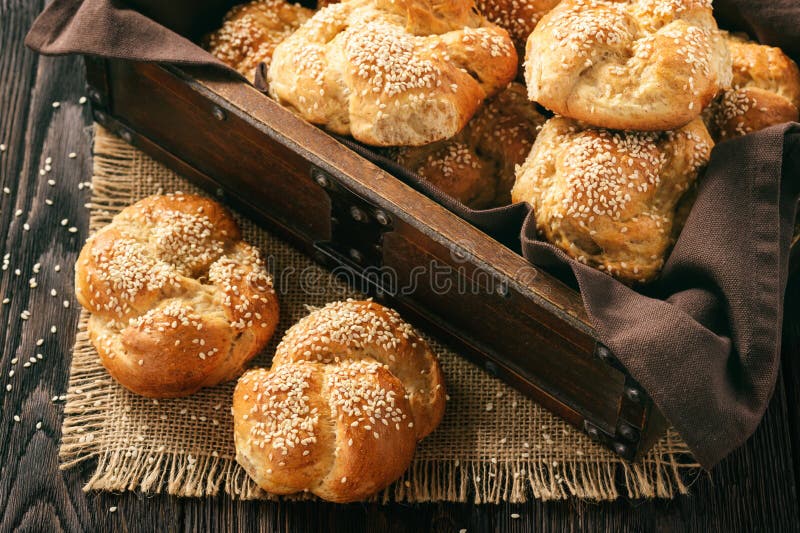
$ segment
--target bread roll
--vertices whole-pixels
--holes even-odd
[[[658,131],[679,128],[696,118],[719,92],[730,85],[731,75],[730,56],[713,18],[710,0],[564,0],[542,18],[527,41],[525,77],[530,98],[560,115],[582,121],[592,126],[612,129]]]
[[[420,147],[411,147],[398,150],[395,157],[400,164],[424,177],[444,193],[472,208],[479,209],[510,204],[510,191],[515,179],[515,167],[524,161],[540,128],[546,119],[527,98],[525,87],[518,83],[511,83],[508,88],[498,95],[479,111],[460,133],[451,139]]]
[[[743,135],[774,125],[798,120],[800,105],[800,72],[797,65],[778,48],[759,44],[733,35],[726,35],[733,66],[732,88],[724,92],[708,109],[704,116],[710,132],[716,140],[723,140]]]
[[[420,145],[452,137],[465,125],[486,98],[495,94],[515,77],[518,59],[507,33],[477,14],[468,0],[451,0],[442,4],[426,0],[349,0],[322,8],[305,24],[276,48],[268,73],[270,93],[279,103],[293,109],[302,117],[335,133],[352,136],[363,143],[378,146]]]
[[[560,0],[477,0],[476,4],[481,13],[485,15],[489,21],[507,30],[514,44],[521,62],[524,58],[527,39],[543,16],[558,4]]]
[[[673,242],[673,227],[677,204],[709,159],[713,143],[700,117],[678,130],[663,132],[620,132],[590,128],[562,116],[549,120],[542,129],[529,156],[518,172],[512,195],[514,201],[528,201],[533,208],[539,234],[574,258],[631,284],[648,282],[656,277]]]
[[[251,2],[233,7],[224,17],[222,27],[209,35],[205,41],[205,48],[213,55],[236,70],[252,82],[255,75],[255,70],[262,62],[269,66],[276,46],[293,32],[313,14],[312,10],[281,0],[256,0]]]
[[[148,197],[125,209],[86,242],[75,266],[76,297],[89,313],[88,332],[104,366],[121,385],[138,394],[159,398],[183,396],[237,377],[246,363],[267,344],[277,325],[279,309],[276,295],[257,249],[242,241],[237,224],[228,211],[214,201],[199,196],[178,194]]]
[[[386,487],[406,470],[413,456],[417,441],[429,434],[439,424],[444,411],[445,393],[441,371],[428,345],[393,311],[371,301],[349,301],[330,304],[313,312],[289,329],[277,350],[271,370],[257,369],[249,371],[239,380],[233,398],[234,434],[237,460],[259,486],[275,495],[308,491],[329,501],[346,502],[361,500]]]

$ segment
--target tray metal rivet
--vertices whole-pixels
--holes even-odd
[[[375,211],[374,215],[379,224],[384,226],[388,226],[391,222],[389,217],[384,211],[379,209]]]
[[[630,387],[626,387],[624,392],[626,397],[633,402],[637,402],[641,401],[642,397],[642,391],[637,388],[628,386]]]
[[[614,451],[619,455],[623,457],[627,455],[628,451],[628,446],[621,442],[617,442],[615,441],[612,446]]]
[[[95,120],[101,124],[105,125],[107,122],[107,116],[103,112],[96,109],[95,108],[94,113]]]
[[[223,121],[226,119],[226,115],[225,111],[218,106],[214,106],[212,111],[212,115],[219,121]]]
[[[636,430],[628,424],[622,423],[619,428],[619,434],[624,438],[630,441],[636,440]]]
[[[599,431],[595,426],[591,425],[587,422],[585,426],[585,430],[588,435],[593,439],[599,439]]]
[[[317,184],[326,189],[329,185],[329,181],[326,175],[322,171],[316,170],[312,172],[312,177]]]
[[[356,249],[353,248],[349,250],[349,256],[357,263],[362,263],[364,258],[362,253]]]
[[[498,376],[498,372],[499,370],[496,364],[491,361],[486,361],[484,365],[486,371],[493,376],[496,377]]]
[[[350,211],[351,216],[355,221],[360,222],[365,222],[367,219],[367,215],[363,210],[356,206],[351,206]]]
[[[122,128],[120,128],[119,133],[118,131],[120,137],[126,142],[130,144],[131,144],[133,140],[131,132],[126,129]]]
[[[215,192],[217,197],[222,198],[224,197],[224,190],[221,188],[217,188]]]
[[[614,358],[613,354],[609,348],[602,344],[598,344],[596,349],[596,353],[599,358],[604,361],[609,362],[613,362]]]

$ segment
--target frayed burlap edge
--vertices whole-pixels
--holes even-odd
[[[448,501],[481,503],[522,502],[530,498],[553,500],[574,497],[596,500],[613,500],[622,495],[632,498],[669,498],[688,492],[687,478],[699,471],[699,465],[690,457],[688,448],[674,431],[670,430],[649,454],[637,464],[626,463],[596,446],[582,457],[550,462],[535,458],[501,462],[491,458],[472,461],[416,459],[402,478],[374,498],[379,502],[398,501],[409,502]],[[91,458],[98,463],[83,489],[115,491],[133,490],[193,497],[213,496],[222,492],[240,499],[275,499],[256,486],[231,456],[200,455],[158,448],[152,453],[138,453],[129,449],[111,448],[104,441],[108,412],[105,398],[108,388],[116,386],[99,363],[86,331],[88,314],[82,310],[73,355],[60,452],[61,469],[69,469]],[[110,221],[113,216],[132,201],[134,184],[130,171],[138,150],[97,126],[94,149],[93,195],[91,204],[90,231],[95,231]]]

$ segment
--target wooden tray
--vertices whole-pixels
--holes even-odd
[[[208,68],[188,68],[86,57],[89,92],[95,120],[150,155],[241,210],[371,294],[393,306],[410,319],[453,344],[457,350],[627,459],[637,459],[664,433],[665,421],[643,389],[631,378],[606,347],[599,343],[576,291],[373,164],[231,75]],[[190,35],[198,29],[177,28],[169,14],[164,14],[166,25]],[[169,8],[180,11],[181,2]]]

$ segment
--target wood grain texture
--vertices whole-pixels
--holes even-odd
[[[0,187],[9,187],[9,194],[0,193],[0,254],[10,254],[8,270],[0,271],[0,299],[9,297],[9,303],[0,306],[2,352],[0,359],[0,531],[286,531],[453,532],[465,528],[469,531],[790,531],[798,530],[798,466],[800,459],[800,418],[796,407],[800,402],[800,287],[795,283],[789,290],[783,372],[765,419],[752,439],[715,469],[712,476],[701,474],[692,487],[692,495],[671,501],[619,501],[607,504],[576,501],[478,506],[460,504],[394,505],[358,504],[343,506],[315,503],[235,502],[228,498],[182,499],[162,495],[83,493],[80,488],[92,465],[63,472],[58,469],[57,454],[63,403],[51,399],[65,390],[77,315],[71,288],[71,266],[86,235],[88,193],[77,186],[89,178],[91,166],[88,112],[75,102],[84,90],[79,60],[38,58],[21,47],[24,33],[42,6],[40,1],[0,0],[0,142],[8,146],[0,156]],[[52,158],[52,171],[44,177],[38,175],[48,156]],[[40,352],[44,358],[24,369],[23,363]],[[32,313],[26,322],[19,317],[25,309]],[[30,278],[35,277],[37,288],[30,288]],[[33,272],[35,263],[42,264],[38,274]],[[62,102],[55,110],[52,101]],[[66,157],[76,151],[76,159]]]

